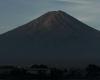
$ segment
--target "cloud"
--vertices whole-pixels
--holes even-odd
[[[87,4],[91,2],[84,0],[58,0],[56,1],[64,2],[68,2],[81,4]]]

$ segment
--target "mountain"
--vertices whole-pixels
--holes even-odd
[[[47,64],[66,65],[64,64],[71,65],[81,65],[90,63],[94,63],[99,64],[100,58],[100,31],[97,30],[85,24],[66,13],[62,11],[51,11],[28,23],[18,27],[15,29],[0,35],[0,64],[21,64],[42,63]]]

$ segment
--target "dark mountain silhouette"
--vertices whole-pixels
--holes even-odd
[[[30,22],[19,27],[4,34],[0,35],[0,63],[7,63],[11,64],[13,63],[18,64],[23,63],[21,64],[28,63],[39,63],[56,64],[67,64],[67,63],[71,65],[80,64],[95,63],[99,63],[100,59],[100,31],[96,30],[97,29],[92,28],[76,19],[66,13],[62,11],[51,11]]]

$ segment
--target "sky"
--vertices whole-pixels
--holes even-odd
[[[53,11],[62,10],[76,18],[90,26],[98,30],[100,30],[100,0],[0,0],[0,34],[4,33],[8,31],[24,24],[32,20],[49,11]]]

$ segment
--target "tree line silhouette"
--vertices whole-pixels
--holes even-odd
[[[12,66],[7,65],[9,66],[0,66],[0,79],[3,79],[14,80],[12,79],[17,80],[22,80],[26,79],[30,80],[35,79],[90,79],[88,80],[100,79],[100,67],[96,65],[92,64],[90,64],[85,68],[84,69],[74,68],[67,69],[67,68],[64,69],[60,68],[62,69],[54,67],[49,67],[46,65],[40,64],[42,65],[33,64],[35,65],[33,65],[29,67],[26,67]]]

